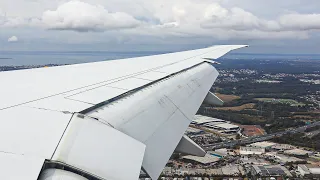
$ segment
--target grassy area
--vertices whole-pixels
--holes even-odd
[[[227,110],[236,111],[240,111],[246,109],[253,109],[255,105],[254,103],[247,103],[249,104],[240,105],[242,106],[228,107],[222,107],[214,108],[214,109],[218,110],[222,110],[229,111]]]
[[[312,119],[310,120],[314,119],[314,117],[306,115],[294,115],[293,118],[302,119]]]
[[[288,104],[292,106],[304,106],[305,104],[297,102],[296,100],[290,99],[283,99],[267,98],[255,98],[255,100],[256,100],[269,103],[275,103]]]
[[[216,94],[219,98],[225,102],[230,102],[237,99],[240,99],[240,96],[232,95],[228,95],[216,93]]]

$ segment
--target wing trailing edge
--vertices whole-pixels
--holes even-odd
[[[193,141],[186,135],[184,135],[181,139],[178,145],[175,150],[176,153],[180,153],[188,155],[192,155],[196,156],[203,157],[206,155],[206,151]]]
[[[209,91],[204,101],[204,103],[215,106],[222,106],[224,103],[220,98],[211,92]]]

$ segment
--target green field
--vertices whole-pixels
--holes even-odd
[[[291,99],[283,99],[267,98],[255,98],[255,100],[256,100],[269,103],[275,103],[275,104],[277,103],[288,104],[292,106],[303,106],[306,104],[300,103],[298,101]]]

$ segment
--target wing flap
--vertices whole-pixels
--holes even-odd
[[[5,153],[1,152],[0,155],[0,160],[1,158],[0,165],[1,172],[0,175],[0,179],[7,180],[18,180],[22,179],[27,180],[36,180],[38,177],[41,171],[44,161],[44,159],[35,157],[28,157],[24,155],[13,154],[9,153]]]
[[[215,105],[222,106],[224,103],[220,98],[211,92],[209,91],[204,101],[204,103],[209,104],[215,106]]]
[[[145,145],[138,141],[120,132],[113,128],[94,119],[86,117],[82,117],[75,114],[67,128],[57,149],[53,156],[52,160],[61,162],[78,168],[85,172],[87,172],[103,179],[115,179],[119,180],[138,179],[145,149]],[[122,173],[125,168],[126,172]],[[127,151],[129,147],[130,151]]]
[[[40,109],[27,107],[16,107],[0,111],[0,120],[1,124],[0,129],[0,151],[7,152],[17,154],[23,154],[40,158],[50,159],[59,141],[62,136],[65,129],[70,120],[72,115],[61,112]]]
[[[193,68],[174,75],[142,89],[133,94],[106,105],[86,114],[89,116],[96,117],[104,120],[120,131],[138,140],[146,145],[146,149],[143,161],[143,167],[150,176],[155,179],[159,176],[163,168],[178,144],[184,132],[192,120],[193,116],[197,111],[218,74],[214,67],[207,63],[203,63]]]
[[[184,135],[181,139],[175,150],[176,153],[182,153],[184,154],[197,156],[204,157],[206,155],[206,151],[193,141],[186,135]]]
[[[168,161],[174,150],[178,144],[181,137],[185,130],[189,126],[190,120],[185,117],[180,111],[176,111],[168,120],[163,123],[145,143],[146,145],[146,149],[142,166],[144,169],[152,179],[157,179],[161,173],[164,167]]]

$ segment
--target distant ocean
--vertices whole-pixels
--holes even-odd
[[[32,65],[59,64],[73,64],[99,61],[119,59],[153,55],[167,53],[169,52],[108,52],[100,51],[96,52],[90,51],[84,51],[62,52],[48,52],[40,51],[42,52],[32,51],[0,51],[0,66],[9,66]],[[301,60],[320,60],[320,55],[293,55],[271,54],[258,54],[236,53],[230,53],[222,58],[231,59],[271,59],[269,60],[276,59]]]

